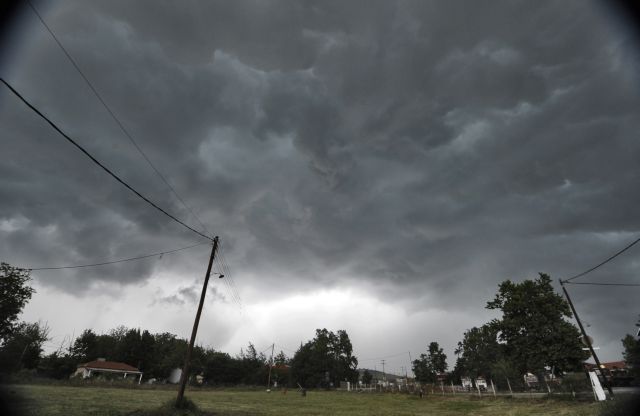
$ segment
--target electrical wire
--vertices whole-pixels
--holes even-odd
[[[60,134],[101,168],[116,180],[136,195],[154,208],[162,213],[166,216],[193,232],[211,241],[214,239],[193,228],[163,209],[136,190],[99,161],[80,145],[65,133],[54,123],[35,107],[30,103],[4,79],[0,77],[0,81],[25,104],[33,111],[46,121],[50,125]]]
[[[295,354],[298,352],[291,349],[285,347],[279,344],[275,344],[275,346],[282,350]]]
[[[31,9],[65,55],[69,61],[79,74],[99,101],[119,127],[120,129],[156,174],[165,184],[181,203],[191,214],[208,234],[211,234],[207,228],[201,220],[167,180],[155,166],[137,143],[132,136],[102,97],[61,42],[39,13],[33,4],[28,0],[27,2]]]
[[[380,360],[384,359],[397,357],[400,356],[407,354],[408,351],[406,351],[399,353],[390,355],[373,358],[362,359],[358,359],[359,362],[372,361]]]
[[[576,285],[586,285],[607,286],[622,286],[633,287],[640,286],[640,284],[626,283],[609,283],[587,282],[567,282],[565,281],[564,283]]]
[[[145,255],[122,259],[116,260],[97,263],[89,264],[67,266],[47,267],[25,267],[24,269],[35,271],[51,270],[72,269],[91,267],[101,266],[125,262],[143,259],[173,253],[180,251],[185,250],[206,244],[209,242],[204,242],[196,244],[176,249],[154,253]]]
[[[597,269],[612,260],[626,251],[632,247],[640,241],[640,237],[613,255],[597,265],[583,272],[562,281],[566,283],[570,281],[583,276]]]
[[[220,243],[218,249],[218,254],[216,258],[225,275],[225,279],[228,275],[228,278],[229,288],[238,305],[241,310],[242,308],[242,302],[233,277],[226,261],[225,257],[222,243]]]

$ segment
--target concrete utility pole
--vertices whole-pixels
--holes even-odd
[[[181,376],[180,385],[176,402],[176,407],[180,406],[183,399],[185,389],[189,374],[190,361],[195,341],[202,310],[213,263],[218,247],[219,239],[217,235],[213,240],[212,248],[201,295],[194,323],[190,341],[187,351],[184,365]]]
[[[272,344],[272,351],[269,366],[269,373],[267,387],[267,391],[269,391],[270,387],[271,377],[271,373],[273,365],[273,357],[275,344]]]
[[[383,381],[386,381],[385,366],[385,360],[381,360],[381,363],[383,367]]]
[[[581,322],[573,304],[569,295],[564,285],[563,280],[559,279],[562,288],[565,296],[575,317],[585,341],[597,366],[598,370],[602,373],[605,386],[609,392],[611,399],[613,399],[614,395],[613,391],[599,360],[592,346],[588,336]]]

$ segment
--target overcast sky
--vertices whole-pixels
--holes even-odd
[[[277,349],[294,350],[318,328],[347,329],[362,367],[380,367],[380,358],[387,357],[387,371],[399,372],[433,340],[444,346],[453,367],[453,349],[465,331],[497,316],[484,308],[503,280],[521,281],[546,271],[556,280],[590,268],[640,235],[639,44],[621,17],[601,4],[582,1],[446,1],[180,1],[89,1],[35,2],[39,12],[144,152],[211,232],[219,237],[243,307],[239,308],[223,280],[212,278],[197,342],[235,354],[251,340],[260,351],[275,341]],[[24,267],[59,266],[99,262],[184,247],[204,240],[150,208],[95,166],[4,88],[0,92],[0,259]],[[32,272],[37,291],[22,318],[47,321],[53,332],[49,350],[89,327],[100,333],[118,325],[189,335],[210,249],[205,245],[136,262],[85,269]],[[0,75],[106,165],[154,201],[195,228],[201,225],[159,178],[118,127],[30,9],[20,10],[2,48]],[[640,311],[635,288],[569,286],[574,301],[605,361],[621,359],[621,337],[633,331]],[[640,260],[636,248],[581,281],[639,283]]]

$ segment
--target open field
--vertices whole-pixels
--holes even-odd
[[[428,396],[423,398],[398,394],[364,394],[340,392],[309,392],[306,398],[292,390],[285,395],[280,392],[271,393],[251,391],[219,390],[187,391],[187,396],[195,402],[202,410],[217,415],[366,415],[430,415],[437,416],[460,415],[492,416],[501,415],[521,416],[528,415],[598,415],[602,405],[591,402],[547,399],[519,400],[486,398]],[[98,387],[80,387],[41,385],[12,385],[7,387],[10,395],[23,397],[22,408],[25,415],[125,415],[135,411],[154,409],[175,397],[175,391],[164,389],[133,389]]]

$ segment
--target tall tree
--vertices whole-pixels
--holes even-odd
[[[466,331],[462,341],[458,343],[455,353],[459,355],[459,360],[456,367],[456,376],[470,376],[474,378],[480,376],[490,377],[495,364],[502,356],[502,347],[498,341],[498,329],[493,325],[487,324],[480,327],[474,327]]]
[[[364,370],[362,377],[362,382],[366,385],[370,385],[373,379],[373,377],[371,373],[366,369]]]
[[[0,344],[4,343],[6,339],[13,331],[16,327],[19,315],[26,304],[30,299],[35,290],[28,285],[30,278],[30,274],[29,270],[13,267],[6,263],[0,262]]]
[[[75,339],[72,347],[71,348],[71,354],[80,362],[87,362],[98,358],[98,336],[90,329],[86,329]]]
[[[447,361],[446,363],[447,356],[437,342],[431,342],[428,347],[427,354],[422,353],[418,359],[413,361],[413,371],[418,381],[425,383],[434,383],[437,379],[437,375],[444,373],[447,369]]]
[[[334,333],[325,329],[317,329],[314,339],[301,346],[292,359],[291,363],[294,380],[306,387],[326,387],[339,385],[339,381],[349,381],[356,382],[358,378],[357,366],[358,362],[353,353],[352,345],[346,331],[340,330]]]
[[[498,332],[498,339],[504,343],[505,358],[522,374],[529,371],[540,374],[547,367],[552,368],[556,374],[566,371],[577,370],[589,355],[581,349],[579,330],[567,320],[572,317],[568,303],[552,288],[550,276],[541,273],[537,279],[517,283],[507,280],[500,284],[494,300],[487,303],[487,308],[502,311],[501,319],[495,319],[490,323]]]
[[[0,351],[0,369],[7,371],[11,371],[18,370],[22,368],[31,369],[37,368],[43,351],[43,345],[49,338],[49,329],[46,325],[39,322],[31,323],[21,322],[12,330],[11,334],[6,337],[3,345]]]
[[[622,342],[624,349],[623,356],[625,361],[627,365],[630,369],[631,374],[636,378],[640,378],[640,338],[629,334],[627,334],[623,340],[622,338]],[[640,318],[637,324],[636,322],[636,327],[640,327]]]

